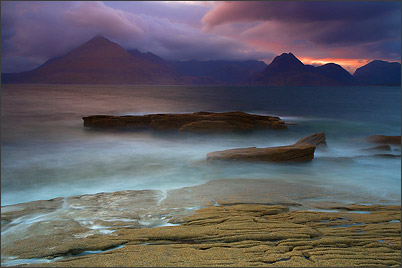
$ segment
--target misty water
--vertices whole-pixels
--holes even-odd
[[[328,188],[368,196],[373,203],[384,199],[389,203],[400,203],[401,187],[401,157],[384,157],[372,156],[373,152],[359,151],[363,149],[376,146],[359,139],[374,134],[401,135],[401,87],[276,87],[214,86],[115,86],[39,85],[3,85],[1,89],[1,201],[3,206],[23,202],[76,195],[125,190],[159,189],[166,190],[201,184],[214,179],[231,178],[278,180],[323,186]],[[291,125],[284,131],[263,131],[246,134],[221,134],[161,133],[150,131],[102,131],[84,128],[81,117],[96,114],[110,114],[117,115],[157,113],[178,113],[202,111],[222,112],[237,110],[252,113],[278,116]],[[303,137],[315,132],[326,132],[328,149],[316,151],[314,160],[307,163],[241,163],[209,164],[205,161],[207,153],[231,148],[276,146],[292,144]],[[400,147],[393,147],[391,154],[400,154]],[[345,202],[362,202],[357,198]]]

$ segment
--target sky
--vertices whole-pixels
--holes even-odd
[[[167,60],[246,60],[251,59],[262,60],[269,64],[276,55],[291,52],[305,64],[321,65],[330,62],[338,63],[352,73],[357,68],[375,59],[401,62],[401,1],[237,1],[233,2],[225,1],[121,1],[88,2],[68,1],[49,1],[39,2],[1,1],[1,72],[19,72],[33,69],[51,58],[63,55],[97,35],[102,35],[128,49],[137,49],[143,52],[151,52]]]

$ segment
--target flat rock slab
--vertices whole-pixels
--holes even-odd
[[[399,145],[400,147],[401,143],[401,136],[395,136],[377,135],[371,135],[373,136],[365,137],[364,139],[372,143],[382,144]]]
[[[254,147],[233,149],[213,152],[207,154],[207,161],[218,160],[230,160],[253,161],[280,162],[304,162],[311,161],[314,157],[316,146],[320,146],[324,147],[327,146],[325,133],[315,133],[301,139],[292,145],[275,147],[259,148]]]
[[[401,266],[400,206],[383,207],[380,211],[374,207],[366,206],[367,214],[355,213],[353,206],[347,211],[338,212],[290,211],[285,206],[269,205],[241,204],[229,206],[214,206],[200,209],[193,215],[186,217],[182,225],[169,227],[138,229],[120,229],[112,236],[105,237],[105,240],[116,241],[125,241],[124,247],[102,253],[76,257],[50,263],[36,264],[31,266],[72,267],[157,267],[163,266],[182,267],[293,267],[346,267],[359,266],[370,267],[389,266],[397,267]]]
[[[319,132],[321,133],[317,133],[311,134],[301,139],[295,143],[295,145],[306,144],[315,145],[313,146],[320,147],[318,146],[326,147],[327,145],[326,140],[326,136],[324,132]]]
[[[295,145],[275,147],[261,148],[252,147],[246,148],[232,149],[221,151],[212,152],[207,154],[207,161],[216,160],[231,160],[254,161],[281,162],[300,162],[311,161],[314,157],[315,146],[306,144],[301,145]]]
[[[83,117],[85,127],[111,129],[142,129],[165,130],[173,130],[202,133],[249,131],[263,129],[287,129],[285,123],[278,117],[258,115],[237,111],[235,112],[225,112],[221,113],[205,112],[201,112],[182,114],[152,114],[137,116],[124,116],[102,115],[95,115]]]
[[[113,267],[164,266],[260,266],[333,266],[337,263],[347,266],[367,258],[367,266],[400,266],[400,206],[368,206],[323,202],[322,198],[330,196],[338,200],[349,200],[343,193],[335,193],[322,187],[273,179],[221,179],[208,182],[202,185],[167,191],[125,191],[76,196],[31,202],[2,207],[2,266],[17,265],[46,266]],[[374,201],[363,196],[357,199],[365,203]],[[313,209],[334,211],[330,213],[307,210]],[[345,255],[351,256],[346,260],[342,260]],[[340,255],[333,259],[335,252]],[[356,199],[357,193],[351,193]]]
[[[274,204],[287,208],[307,209],[311,207],[305,200],[320,200],[324,197],[330,196],[335,199],[344,200],[348,198],[342,193],[337,193],[322,187],[293,182],[288,182],[278,179],[218,179],[200,185],[165,191],[148,190],[90,194],[30,202],[2,207],[2,238],[1,242],[2,262],[3,266],[18,263],[38,261],[54,260],[59,257],[65,259],[96,251],[102,252],[129,242],[124,237],[115,235],[118,230],[125,229],[139,229],[162,226],[168,226],[185,223],[185,218],[194,214],[197,209],[210,206],[230,206],[238,204],[250,204],[261,205]],[[368,202],[364,197],[358,199]],[[259,205],[253,208],[260,209]]]

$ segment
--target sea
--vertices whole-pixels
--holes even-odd
[[[362,202],[358,196],[367,196],[374,203],[381,201],[393,204],[401,204],[401,157],[375,156],[373,152],[362,150],[377,145],[366,142],[361,138],[376,134],[387,135],[401,135],[401,88],[377,86],[327,87],[206,86],[144,86],[90,85],[1,85],[1,206],[25,202],[78,195],[125,190],[142,190],[146,189],[167,190],[202,184],[215,179],[258,179],[294,182],[352,193],[349,202]],[[278,116],[288,124],[288,130],[268,131],[259,131],[251,133],[211,134],[198,134],[173,132],[163,133],[146,130],[138,131],[96,130],[83,127],[82,117],[101,114],[116,115],[139,115],[153,113],[190,113],[200,111],[222,112],[229,111],[242,111],[255,114]],[[328,147],[321,150],[316,150],[314,160],[306,163],[248,163],[238,162],[219,165],[212,165],[206,162],[206,153],[233,148],[278,146],[292,144],[307,135],[325,131]],[[401,155],[400,146],[393,146],[389,154]],[[338,197],[326,196],[330,200]],[[359,193],[355,200],[353,193]]]

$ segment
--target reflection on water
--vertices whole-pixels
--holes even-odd
[[[356,138],[375,134],[400,135],[400,88],[388,87],[316,88],[244,87],[128,86],[7,85],[2,87],[2,205],[56,197],[90,193],[143,189],[171,189],[200,184],[213,179],[226,178],[244,178],[279,179],[340,188],[350,191],[365,191],[374,198],[384,198],[400,202],[400,158],[361,157],[363,153],[358,150],[371,146]],[[260,132],[250,134],[204,135],[150,132],[96,131],[83,128],[81,117],[94,114],[128,114],[193,112],[202,110],[213,111],[241,110],[247,112],[282,116],[285,121],[296,123],[288,131]],[[245,163],[207,164],[205,158],[207,153],[228,148],[277,146],[291,144],[309,133],[326,131],[329,148],[316,152],[316,158],[310,163],[288,164]],[[401,154],[397,147],[393,153]]]

